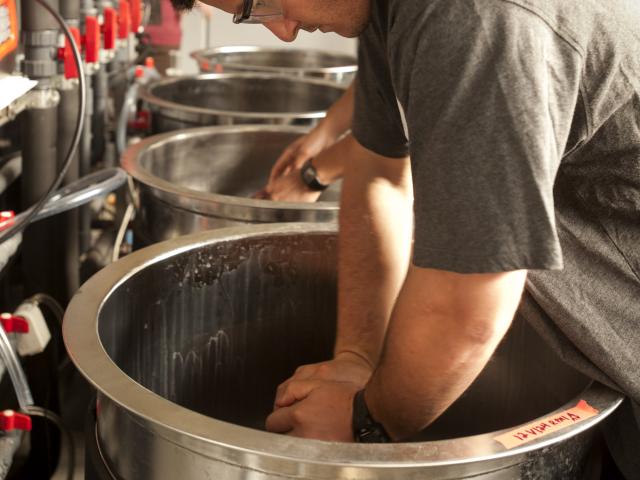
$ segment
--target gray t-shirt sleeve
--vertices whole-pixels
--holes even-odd
[[[562,269],[562,256],[555,224],[553,186],[569,133],[575,106],[579,99],[580,55],[554,33],[541,19],[522,8],[506,2],[449,0],[440,2],[425,19],[414,57],[408,94],[403,99],[408,123],[414,187],[415,237],[413,262],[416,266],[468,273],[481,273],[529,269]]]
[[[358,54],[358,74],[356,79],[354,116],[352,126],[352,132],[357,141],[366,148],[380,155],[393,158],[406,157],[409,153],[408,142],[404,132],[395,96],[387,93],[393,91],[390,73],[383,49],[379,43],[375,41],[377,25],[373,22],[360,38]]]

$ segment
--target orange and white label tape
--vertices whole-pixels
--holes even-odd
[[[507,449],[511,449],[531,442],[581,422],[597,415],[600,411],[590,406],[586,401],[582,400],[574,407],[551,416],[541,421],[535,422],[493,438],[500,443]]]

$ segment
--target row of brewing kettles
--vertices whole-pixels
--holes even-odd
[[[116,167],[115,125],[129,86],[136,81],[135,67],[153,70],[151,62],[144,66],[147,46],[144,28],[149,9],[139,0],[0,0],[0,311],[5,312],[0,319],[0,478],[71,478],[76,459],[71,431],[81,430],[81,417],[73,411],[85,407],[89,389],[81,383],[62,346],[60,327],[65,306],[84,280],[102,266],[106,255],[99,246],[106,233],[113,239],[126,206],[126,175]]]
[[[72,478],[74,466],[82,464],[73,445],[96,445],[96,409],[93,391],[74,367],[62,342],[61,326],[64,308],[86,279],[132,248],[237,221],[209,210],[212,203],[233,214],[216,196],[218,178],[228,181],[236,177],[244,193],[247,172],[267,178],[270,166],[287,145],[308,131],[338,98],[356,73],[355,59],[349,55],[330,56],[318,51],[305,51],[302,58],[276,48],[228,47],[206,50],[213,56],[197,63],[203,71],[212,70],[215,74],[162,80],[148,55],[150,39],[145,30],[150,10],[138,0],[115,2],[76,0],[0,0],[0,310],[6,312],[0,330],[0,419],[0,478]],[[179,189],[196,190],[210,215],[181,206],[175,209],[164,191],[163,201],[153,202],[147,186],[123,163],[130,176],[115,166],[120,158],[136,158],[136,152],[157,151],[152,163],[163,163],[156,144],[161,137],[149,138],[124,153],[132,137],[197,126],[207,128],[176,132],[165,153],[181,166],[177,178],[160,178],[151,163],[144,166],[144,177]],[[338,208],[335,199],[328,206],[278,209],[271,219],[261,215],[260,222],[294,219],[333,221]],[[224,139],[234,139],[234,150],[259,153],[260,167],[241,155],[222,155],[231,145]],[[86,478],[93,478],[89,466],[105,464],[98,455],[85,463]],[[242,213],[240,223],[247,223],[261,207],[255,204],[251,214]],[[260,185],[253,186],[240,197],[252,204],[251,196]],[[189,149],[187,140],[199,135],[198,150]],[[253,56],[267,57],[275,66],[265,66]],[[86,425],[94,425],[84,439],[78,438]],[[283,106],[279,94],[288,91],[288,102]],[[212,181],[202,192],[202,177]],[[135,239],[128,228],[132,215]],[[245,69],[254,59],[256,71]],[[3,38],[5,17],[9,33]],[[225,64],[224,56],[236,59]],[[294,69],[292,58],[301,64]]]

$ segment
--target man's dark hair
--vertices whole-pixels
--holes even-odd
[[[175,10],[179,12],[182,12],[190,10],[194,7],[195,3],[195,0],[171,0],[171,2]]]

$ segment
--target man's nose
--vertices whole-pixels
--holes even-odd
[[[297,36],[299,28],[299,24],[297,21],[289,20],[285,19],[271,22],[264,23],[264,26],[268,29],[277,37],[281,40],[287,42],[291,42],[295,40]]]

